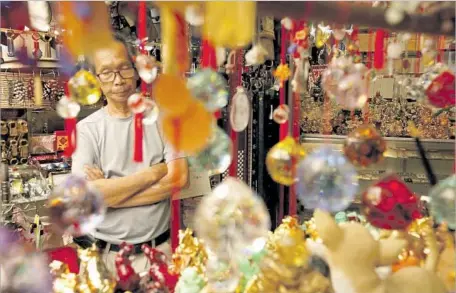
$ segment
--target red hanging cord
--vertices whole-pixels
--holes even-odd
[[[143,122],[142,124],[143,117],[143,113],[134,113],[134,150],[133,161],[139,163],[143,161]],[[143,54],[145,50],[142,43],[146,37],[147,33],[146,26],[147,19],[146,12],[147,10],[145,1],[140,1],[138,9],[138,37],[141,43],[140,50]],[[144,95],[147,91],[147,85],[143,80],[141,83],[141,90]]]
[[[216,50],[214,46],[208,41],[210,40],[203,39],[202,44],[201,50],[202,52],[202,60],[201,64],[202,68],[210,68],[216,71],[217,69]],[[217,120],[221,118],[221,113],[218,109],[218,111],[214,112],[214,116]]]
[[[171,193],[171,217],[170,221],[171,227],[171,245],[173,253],[178,246],[179,242],[178,233],[180,229],[180,217],[181,209],[179,195],[180,190],[178,187],[174,186]],[[175,131],[174,132],[176,144],[176,147],[178,147],[179,143],[181,127],[181,122],[179,118],[173,120],[173,122]]]
[[[384,30],[380,29],[378,29],[376,33],[375,41],[374,62],[374,67],[377,69],[382,69],[384,65],[384,44],[385,34]]]
[[[64,120],[64,124],[65,132],[67,136],[68,143],[65,148],[64,152],[64,156],[70,158],[76,149],[77,145],[77,129],[76,131],[77,118],[75,117],[73,118],[65,118]],[[68,85],[68,81],[67,79],[64,83],[64,87],[65,97],[70,98],[69,90]]]

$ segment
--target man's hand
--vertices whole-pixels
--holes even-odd
[[[84,165],[84,171],[86,175],[86,179],[89,181],[92,181],[100,179],[104,179],[104,174],[102,170],[95,166]]]

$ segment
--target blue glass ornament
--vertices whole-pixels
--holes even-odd
[[[226,79],[221,75],[209,68],[206,68],[198,72],[188,79],[187,85],[191,92],[193,96],[199,99],[204,103],[207,110],[213,112],[217,111],[217,110],[226,106],[228,102],[228,98],[229,94]]]
[[[214,127],[213,133],[206,147],[200,152],[196,156],[192,156],[188,157],[190,164],[193,165],[199,166],[207,170],[210,176],[218,174],[221,174],[227,170],[231,163],[232,159],[232,143],[230,138],[222,128]]]
[[[327,145],[318,149],[299,163],[297,172],[298,176],[298,181],[296,187],[299,198],[305,207],[309,209],[320,209],[332,212],[336,212],[344,210],[349,206],[354,199],[358,190],[358,184],[357,173],[353,165],[342,155]]]
[[[437,223],[446,222],[451,229],[456,229],[456,174],[455,174],[439,182],[436,186],[432,188],[429,195],[431,200],[430,203],[430,210],[431,214],[434,218]]]

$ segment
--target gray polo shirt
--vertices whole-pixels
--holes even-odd
[[[129,175],[162,161],[168,162],[184,156],[173,151],[169,144],[164,141],[162,133],[157,124],[149,125],[144,125],[143,140],[143,163],[137,163],[133,161],[134,140],[134,117],[124,118],[116,118],[109,115],[106,108],[102,108],[79,122],[77,126],[77,148],[72,158],[72,174],[84,176],[84,165],[96,165],[103,171],[105,178],[115,178]],[[167,230],[169,226],[170,208],[168,199],[151,205],[127,208],[108,208],[104,221],[98,226],[93,236],[111,243],[118,244],[124,241],[132,244],[136,244],[152,240]]]

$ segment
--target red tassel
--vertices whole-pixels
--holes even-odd
[[[64,155],[67,157],[71,157],[77,146],[77,136],[76,129],[77,119],[75,118],[66,118],[64,122],[65,130],[66,133],[68,138],[68,144],[66,148],[65,147]]]
[[[385,33],[383,30],[379,29],[376,33],[375,43],[374,58],[374,68],[378,69],[382,69],[384,65],[384,43]]]
[[[134,124],[135,122],[134,129],[134,158],[133,158],[135,162],[142,162],[143,160],[143,125],[142,121],[143,117],[143,113],[136,113],[134,116]]]
[[[214,46],[207,40],[203,40],[202,43],[202,67],[205,68],[211,68],[215,70],[217,69],[216,50]]]

